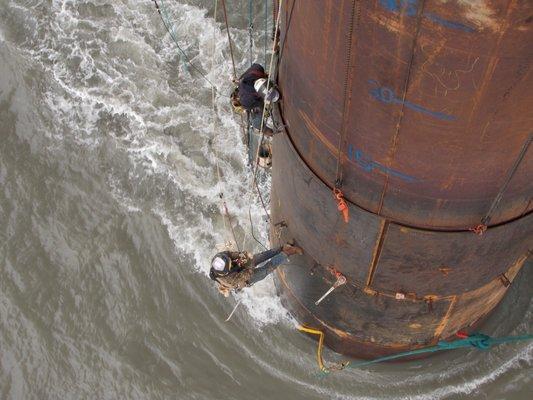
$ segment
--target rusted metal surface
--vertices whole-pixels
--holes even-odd
[[[351,204],[349,222],[345,223],[337,209],[331,189],[320,180],[299,156],[286,132],[275,136],[273,142],[272,196],[271,202],[272,236],[276,245],[293,238],[305,251],[305,255],[293,259],[290,266],[282,268],[277,284],[283,302],[299,321],[326,330],[326,343],[337,351],[354,356],[367,357],[385,354],[432,343],[474,323],[493,309],[508,289],[499,277],[503,273],[511,282],[526,257],[533,227],[533,215],[529,215],[512,222],[489,230],[482,238],[469,232],[441,232],[403,227]],[[348,283],[338,288],[317,307],[315,303],[336,280],[326,269],[332,265],[347,277]],[[283,221],[286,227],[280,231],[277,226]]]
[[[373,258],[373,247],[378,238],[382,219],[356,207],[350,207],[350,219],[348,224],[344,223],[333,197],[332,191],[326,186],[306,167],[292,147],[286,137],[276,137],[275,144],[276,150],[273,155],[272,184],[273,190],[282,194],[279,201],[280,219],[272,218],[273,224],[283,220],[290,226],[293,233],[296,240],[316,262],[322,265],[335,265],[340,272],[349,278],[359,281],[365,281],[368,268]],[[271,200],[272,208],[276,200]],[[282,146],[277,144],[283,140]]]
[[[343,123],[343,104],[349,104],[345,116],[345,142],[341,144],[343,179],[343,190],[348,200],[367,210],[406,225],[431,229],[464,230],[479,223],[500,191],[509,171],[530,135],[533,124],[533,75],[531,71],[533,32],[531,28],[532,2],[493,0],[471,2],[430,0],[362,0],[358,1],[316,0],[289,0],[285,3],[281,41],[283,50],[279,73],[279,84],[283,97],[282,112],[293,142],[304,160],[322,181],[333,187],[336,174],[339,137]],[[533,186],[533,149],[529,148],[491,219],[492,225],[512,220],[531,211]],[[345,77],[348,72],[347,98],[343,97]],[[353,29],[352,42],[347,43],[350,24]],[[346,62],[346,51],[351,48],[351,61]],[[351,11],[355,4],[356,13],[350,22]]]
[[[444,337],[452,336],[458,331],[474,323],[490,313],[503,297],[508,289],[500,279],[496,278],[486,285],[463,295],[457,299],[457,301],[442,333]],[[508,279],[512,281],[523,265],[526,258],[522,256],[518,261],[513,264],[505,274]]]
[[[423,231],[401,227],[392,223],[389,228],[378,265],[374,274],[373,287],[378,290],[385,289],[396,291],[414,292],[423,295],[432,294],[443,296],[470,291],[486,284],[505,271],[528,251],[533,233],[533,218],[524,218],[512,223],[490,229],[481,237],[468,232],[445,232]]]

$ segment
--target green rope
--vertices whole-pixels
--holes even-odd
[[[194,65],[192,61],[184,50],[180,45],[173,25],[170,21],[171,21],[168,10],[162,0],[156,1],[158,0],[151,0],[153,1],[158,12],[165,27],[171,38],[175,44],[180,53],[180,63],[183,57],[187,63],[189,65],[199,73],[205,81],[207,81],[215,90],[219,90],[216,87],[198,67]]]
[[[475,333],[466,338],[450,342],[444,341],[440,341],[434,346],[404,352],[388,356],[377,358],[373,360],[351,363],[350,362],[344,363],[340,369],[347,367],[356,368],[378,363],[420,354],[437,352],[447,350],[456,350],[454,349],[473,347],[482,350],[487,350],[496,345],[512,342],[529,340],[533,340],[533,335],[511,336],[499,338],[491,338],[490,336],[480,333]],[[328,371],[323,371],[327,373]]]

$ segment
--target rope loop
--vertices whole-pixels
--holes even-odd
[[[469,231],[470,231],[479,236],[482,236],[487,230],[487,225],[483,224],[478,224],[478,225],[469,229]]]
[[[469,335],[468,339],[471,345],[472,346],[478,349],[482,350],[486,350],[490,348],[491,346],[490,337],[487,335],[479,333],[475,333],[477,334]]]

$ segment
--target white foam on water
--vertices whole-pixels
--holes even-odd
[[[232,217],[244,232],[249,230],[248,207],[250,202],[255,231],[266,244],[266,231],[258,201],[250,195],[250,178],[246,163],[246,151],[241,139],[241,127],[231,112],[226,95],[231,91],[231,61],[227,58],[228,44],[226,33],[221,30],[221,22],[216,22],[200,8],[175,2],[165,2],[174,23],[176,36],[193,61],[218,88],[215,116],[209,101],[211,88],[191,67],[182,62],[178,65],[179,54],[149,2],[140,7],[137,2],[125,7],[118,4],[111,6],[120,19],[110,23],[80,15],[80,4],[73,1],[53,1],[52,6],[55,11],[54,18],[46,22],[56,37],[46,40],[36,49],[28,50],[36,61],[41,63],[52,76],[52,85],[58,85],[46,93],[47,106],[56,112],[57,126],[72,130],[73,138],[82,145],[94,148],[102,141],[100,124],[103,116],[126,122],[127,132],[115,131],[117,147],[128,154],[131,164],[136,166],[135,172],[128,175],[133,182],[157,176],[203,205],[201,212],[195,212],[186,205],[175,204],[173,209],[164,208],[156,199],[151,211],[160,217],[180,253],[192,255],[195,261],[195,268],[206,276],[208,272],[208,265],[216,244],[226,242],[232,238],[223,229],[220,216],[212,211],[221,208],[218,194],[223,192]],[[268,279],[244,293],[242,303],[258,326],[287,320],[286,313],[276,296],[272,280]],[[110,175],[108,181],[115,197],[130,213],[147,209],[121,187],[120,180]],[[185,123],[193,133],[189,136],[197,147],[185,146],[178,135],[177,141],[160,134]],[[246,46],[247,31],[234,34],[236,46]],[[223,181],[217,181],[215,164],[218,159]],[[92,1],[81,5],[104,6],[106,2]],[[102,53],[114,54],[102,60],[93,55]],[[194,158],[189,153],[199,151],[205,153]],[[152,18],[146,19],[146,11],[152,11]],[[64,132],[59,132],[58,139],[63,140]],[[149,40],[142,36],[149,34]]]

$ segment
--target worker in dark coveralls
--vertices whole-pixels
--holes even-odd
[[[272,88],[267,89],[267,80],[268,76],[265,72],[263,67],[259,64],[254,64],[241,75],[238,82],[238,86],[231,96],[231,102],[235,109],[242,109],[249,113],[252,125],[255,129],[260,130],[265,98],[268,103],[279,101],[279,94],[276,89]],[[267,136],[273,136],[273,131],[263,123],[263,133]]]
[[[280,265],[288,261],[288,257],[295,254],[303,254],[302,249],[296,246],[290,244],[286,244],[281,247],[265,251],[252,256],[244,252],[236,252],[226,251],[218,253],[212,259],[209,277],[218,283],[218,289],[225,297],[229,296],[231,290],[238,292],[245,287],[250,286],[262,280],[276,269]]]

